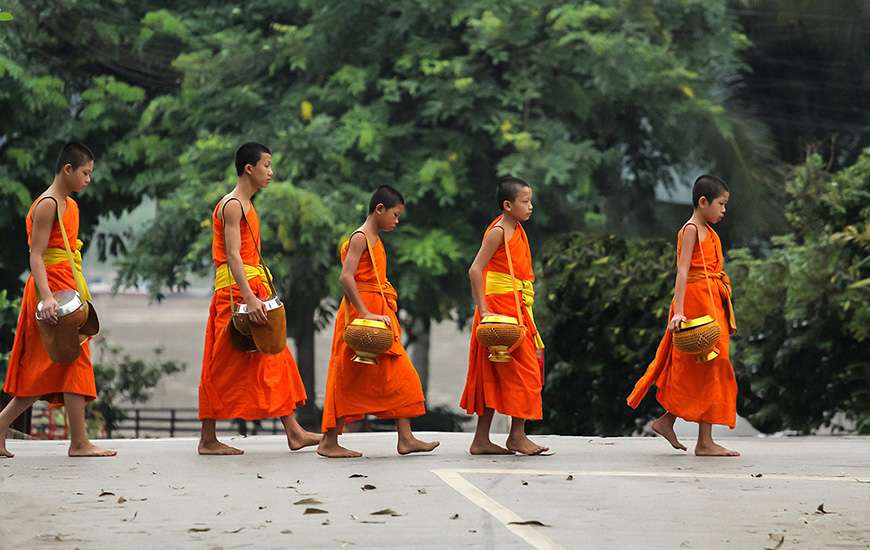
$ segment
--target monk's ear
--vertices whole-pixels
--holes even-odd
[[[511,211],[512,206],[511,201],[507,200],[504,200],[502,204],[502,209],[506,211]]]
[[[64,175],[68,176],[74,173],[74,169],[70,163],[67,163],[63,165],[62,172]]]
[[[698,204],[699,208],[707,208],[710,204],[709,199],[708,201],[707,197],[702,195],[699,199]]]
[[[382,203],[378,203],[375,208],[375,212],[379,215],[383,215],[386,210],[386,206]]]

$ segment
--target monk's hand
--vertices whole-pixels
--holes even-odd
[[[369,312],[365,314],[364,318],[369,320],[378,321],[384,322],[388,327],[391,327],[391,318],[386,315],[382,315]]]
[[[58,321],[58,314],[59,304],[52,294],[42,300],[43,308],[42,306],[41,318],[54,326]]]
[[[681,313],[675,313],[669,323],[669,327],[672,332],[676,332],[680,330],[680,323],[688,319]]]
[[[487,310],[480,310],[480,318],[482,319],[489,316],[492,316],[493,314],[491,311]]]
[[[265,303],[255,296],[252,295],[250,298],[246,298],[245,303],[247,304],[250,320],[256,324],[263,325],[267,323],[267,312]]]

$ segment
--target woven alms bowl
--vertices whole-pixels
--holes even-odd
[[[480,344],[487,347],[490,353],[489,358],[492,362],[503,363],[512,361],[512,357],[508,351],[522,336],[522,330],[519,326],[516,318],[508,316],[496,315],[491,315],[483,318],[479,324],[476,333],[476,338]]]
[[[359,363],[372,365],[377,364],[377,356],[389,350],[393,342],[393,333],[384,322],[358,318],[345,327],[344,340],[355,353],[353,361]]]
[[[714,358],[719,355],[715,349],[721,335],[721,329],[713,317],[708,314],[701,317],[680,322],[680,330],[673,332],[673,343],[677,349],[685,353],[699,355],[699,361],[706,361]]]

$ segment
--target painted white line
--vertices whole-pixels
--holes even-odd
[[[439,477],[448,485],[470,501],[490,514],[512,532],[521,538],[534,548],[541,550],[564,550],[564,547],[556,543],[533,526],[511,524],[515,522],[524,522],[522,518],[490,497],[477,487],[463,478],[460,470],[450,469],[436,469],[431,471]]]
[[[437,470],[441,472],[453,472],[461,474],[485,474],[508,475],[545,476],[568,476],[566,475],[593,477],[644,477],[658,478],[662,477],[673,478],[746,480],[811,481],[846,482],[856,482],[867,483],[870,479],[851,476],[825,476],[803,475],[773,474],[763,473],[761,478],[756,478],[750,473],[728,473],[674,472],[653,472],[590,470],[567,470],[561,471],[549,470],[513,469],[496,469],[488,468],[472,469]]]

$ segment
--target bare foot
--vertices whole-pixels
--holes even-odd
[[[117,451],[103,448],[97,446],[89,442],[88,443],[74,446],[71,444],[68,452],[68,456],[73,457],[112,457],[117,455]]]
[[[287,436],[289,448],[294,451],[310,446],[318,445],[321,441],[321,434],[314,433],[306,431],[302,431],[298,433],[288,433]]]
[[[488,440],[480,442],[474,439],[468,452],[473,455],[515,455],[514,451],[508,449],[500,446]]]
[[[207,442],[200,441],[198,448],[198,453],[201,455],[215,455],[219,456],[234,455],[240,455],[245,454],[243,450],[228,445],[216,440]]]
[[[654,432],[667,440],[671,444],[674,449],[686,451],[687,449],[678,439],[673,428],[673,422],[670,422],[663,416],[652,422],[651,427]]]
[[[336,443],[332,444],[327,442],[325,436],[319,443],[316,451],[318,455],[328,458],[359,458],[363,456],[362,453],[345,448]]]
[[[413,453],[430,452],[440,445],[440,441],[427,442],[420,440],[415,437],[412,437],[408,439],[399,439],[397,446],[397,450],[400,455],[405,455]]]
[[[728,449],[715,443],[711,443],[704,445],[696,445],[695,450],[695,456],[721,457],[736,457],[740,456],[740,453],[736,451]]]
[[[7,430],[3,430],[0,436],[0,458],[13,458],[14,454],[9,451],[6,447],[6,436]]]
[[[525,455],[539,455],[549,450],[549,448],[538,445],[533,442],[524,434],[521,437],[509,436],[506,442],[507,449]]]

